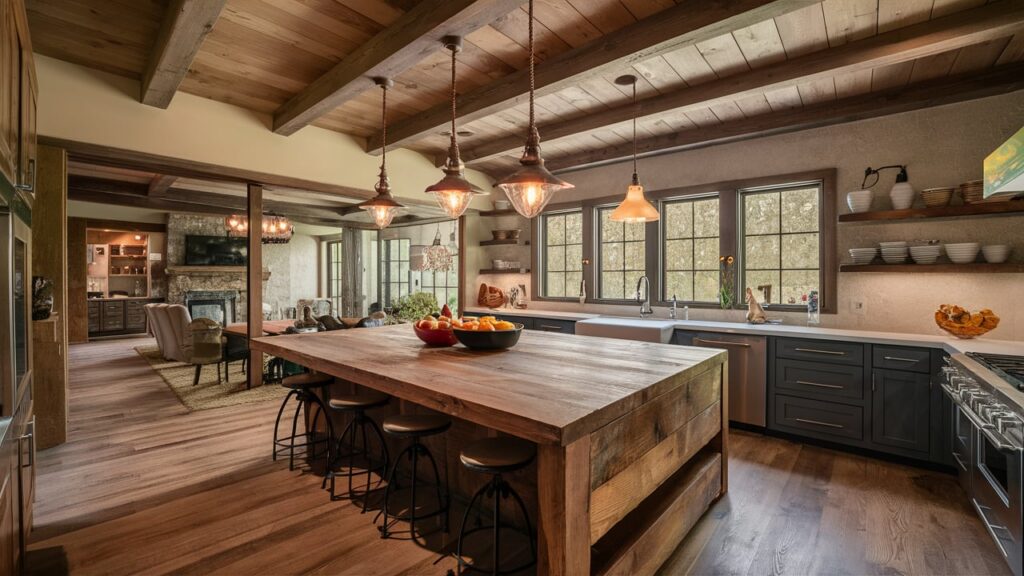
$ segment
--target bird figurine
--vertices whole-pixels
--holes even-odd
[[[748,312],[746,316],[748,323],[755,324],[762,324],[766,323],[767,319],[764,309],[761,307],[753,293],[752,289],[748,287],[746,290],[746,300],[748,304]]]

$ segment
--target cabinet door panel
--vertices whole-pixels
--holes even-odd
[[[18,175],[18,184],[25,189],[34,192],[36,173],[36,108],[37,92],[35,74],[32,65],[31,54],[23,51],[21,61],[20,118]]]
[[[0,5],[0,172],[12,184],[16,183],[16,174],[18,154],[17,146],[19,122],[20,60],[19,44],[14,12],[10,1],[2,1]]]
[[[872,374],[872,441],[882,450],[919,456],[928,455],[930,446],[930,411],[931,395],[929,375],[909,372],[875,369]]]

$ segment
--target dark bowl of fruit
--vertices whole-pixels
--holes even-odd
[[[458,342],[453,333],[451,324],[448,318],[443,317],[436,319],[431,318],[429,319],[425,318],[414,323],[413,328],[416,335],[426,344],[432,346],[440,346],[445,347],[454,345]]]
[[[477,320],[469,320],[453,323],[453,332],[458,341],[468,348],[478,350],[493,350],[510,348],[516,345],[523,329],[523,324],[498,320],[494,317],[486,316]]]

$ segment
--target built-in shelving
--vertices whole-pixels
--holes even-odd
[[[841,214],[838,218],[839,222],[866,222],[906,220],[933,218],[949,218],[965,216],[981,216],[1020,213],[1024,213],[1024,201],[993,201],[965,205],[928,208],[919,208],[900,210],[891,210]]]
[[[480,269],[478,274],[521,274],[530,273],[530,269],[524,268],[516,268],[514,269]]]
[[[1024,264],[1018,263],[1003,263],[999,264],[983,263],[957,264],[939,263],[937,264],[870,264],[864,265],[846,264],[840,265],[840,272],[857,272],[880,273],[888,272],[897,273],[1024,273]]]
[[[522,245],[529,246],[530,242],[527,240],[525,241],[517,239],[503,239],[501,240],[486,240],[479,243],[480,246],[514,245]]]

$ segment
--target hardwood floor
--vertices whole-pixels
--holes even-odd
[[[306,471],[288,472],[286,462],[270,460],[270,438],[277,402],[188,413],[133,347],[147,342],[137,339],[71,346],[70,442],[40,453],[37,496],[30,570],[35,573],[116,574],[300,574],[442,574],[455,563],[409,542],[380,540],[369,516],[347,502],[331,502],[319,488],[319,478]],[[951,476],[747,433],[733,432],[730,459],[730,493],[709,512],[663,569],[663,574],[1006,574],[1010,573]]]

